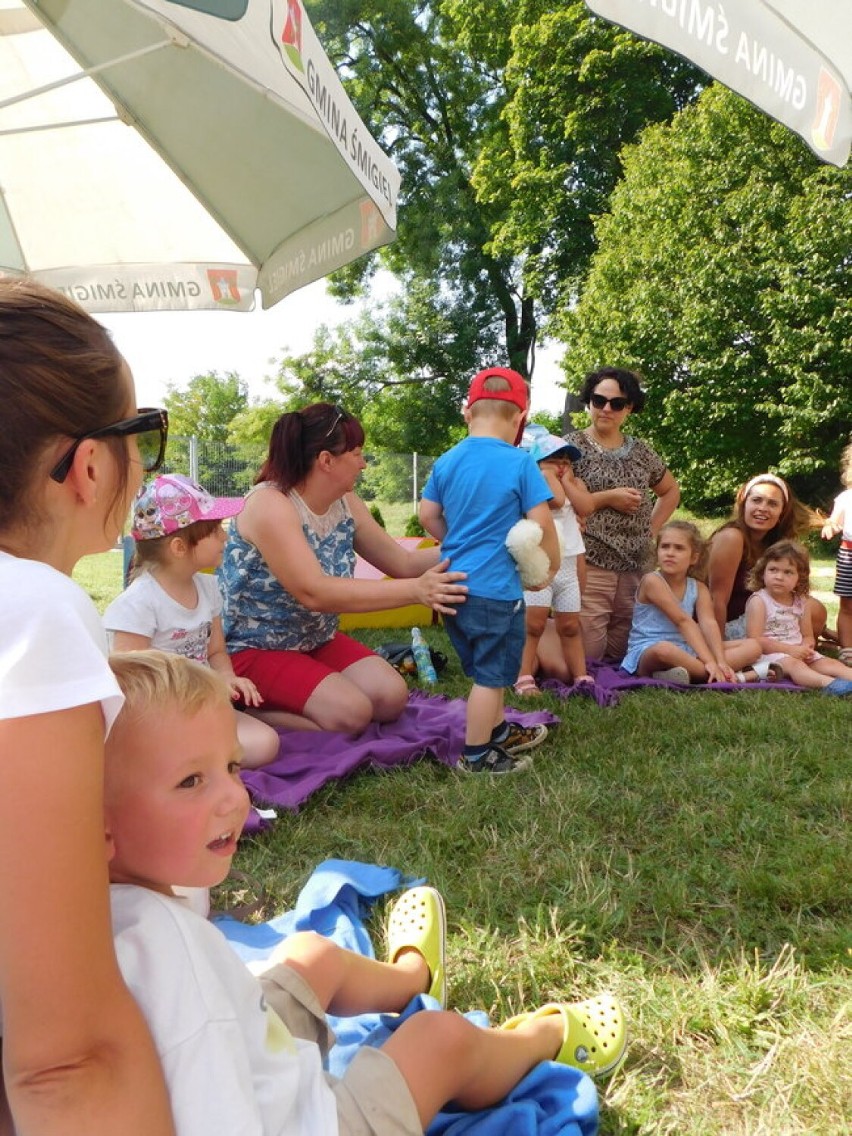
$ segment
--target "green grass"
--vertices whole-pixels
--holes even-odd
[[[601,1133],[686,1135],[810,1133],[831,1136],[851,1131],[852,877],[850,850],[849,702],[809,693],[682,694],[644,690],[624,697],[617,708],[602,709],[585,699],[536,701],[562,717],[528,772],[499,782],[461,777],[428,759],[405,770],[362,774],[319,791],[298,814],[283,814],[270,831],[243,844],[234,865],[261,881],[269,915],[291,904],[316,863],[331,856],[383,863],[426,877],[443,891],[448,903],[451,1005],[487,1008],[496,1022],[522,1008],[611,988],[625,1002],[632,1035],[627,1062],[601,1091]],[[439,690],[462,698],[468,688],[441,630],[431,628],[426,637],[452,658]],[[80,566],[103,601],[120,558]],[[395,636],[392,630],[361,633],[372,644]]]

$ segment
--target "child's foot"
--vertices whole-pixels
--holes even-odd
[[[541,1018],[559,1014],[562,1020],[562,1044],[554,1058],[557,1062],[577,1068],[594,1077],[602,1077],[612,1072],[621,1061],[626,1050],[627,1036],[623,1013],[618,1002],[612,995],[606,994],[577,1003],[571,1004],[548,1004],[537,1010],[516,1016],[502,1025],[502,1029],[522,1028]]]
[[[401,895],[390,911],[387,924],[388,960],[392,964],[397,962],[404,951],[416,951],[428,967],[430,984],[426,992],[438,1001],[442,1009],[446,1007],[446,916],[443,898],[434,887],[420,886],[408,890]]]
[[[546,725],[542,724],[531,726],[524,726],[517,723],[507,722],[507,733],[502,737],[492,737],[491,744],[501,749],[510,755],[518,753],[535,747],[542,743],[548,736],[548,729]]]
[[[665,681],[670,683],[682,685],[690,685],[690,679],[689,673],[684,666],[676,666],[670,668],[653,672],[652,677],[657,680]]]
[[[840,678],[836,678],[822,689],[822,693],[827,695],[842,696],[852,695],[852,680]]]
[[[515,694],[521,697],[527,697],[539,694],[539,690],[534,677],[529,674],[524,675],[520,675],[514,684],[513,689]]]
[[[852,647],[845,647],[840,649],[838,656],[840,662],[847,666],[852,666]]]
[[[517,757],[507,752],[503,747],[492,743],[482,757],[475,760],[467,756],[462,756],[457,767],[461,772],[472,773],[509,774],[519,772],[527,768],[531,763],[531,759],[527,757]]]
[[[579,685],[594,686],[595,681],[592,675],[587,674],[583,674],[576,677],[573,681],[575,685]]]

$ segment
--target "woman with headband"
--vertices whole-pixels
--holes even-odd
[[[771,473],[756,475],[741,487],[736,494],[733,517],[715,532],[711,540],[708,570],[708,583],[718,623],[726,640],[745,638],[745,605],[751,594],[746,586],[747,574],[763,553],[779,539],[795,539],[810,528],[809,510],[798,501],[785,480]],[[822,603],[810,596],[811,617],[817,640],[826,628],[827,612]]]

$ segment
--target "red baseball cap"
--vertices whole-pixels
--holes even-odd
[[[512,403],[524,413],[528,408],[529,396],[526,381],[517,371],[508,368],[492,367],[480,371],[471,382],[467,398],[468,407],[483,399],[506,401]],[[484,390],[485,381],[496,376],[507,381],[510,389],[506,390]]]

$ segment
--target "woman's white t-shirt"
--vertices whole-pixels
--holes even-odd
[[[0,551],[0,720],[58,711],[97,702],[102,705],[106,736],[124,700],[106,660],[107,640],[99,615],[88,594],[66,575],[41,562],[24,559]]]

